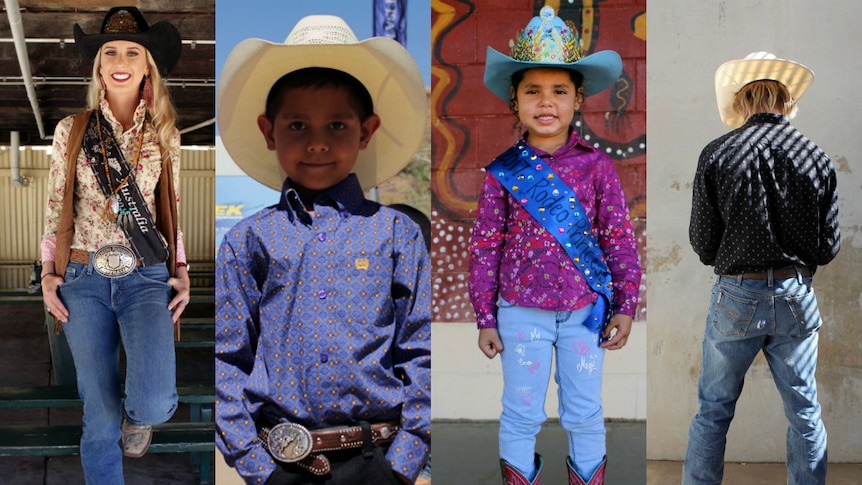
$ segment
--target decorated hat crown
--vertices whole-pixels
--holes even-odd
[[[136,18],[129,10],[124,9],[120,9],[115,11],[106,18],[103,24],[102,33],[140,33],[147,29],[146,21],[141,16],[141,19],[144,24],[144,29],[139,25]]]
[[[511,59],[520,61],[567,64],[575,62],[582,58],[580,50],[580,40],[577,29],[572,21],[568,20],[564,21],[555,15],[554,9],[548,5],[540,9],[539,16],[533,18],[524,29],[518,32],[517,38],[509,42]]]

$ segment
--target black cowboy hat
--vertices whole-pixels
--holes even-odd
[[[137,43],[145,47],[151,54],[160,70],[164,73],[171,71],[178,62],[182,49],[181,38],[178,30],[174,25],[166,21],[161,21],[150,26],[136,7],[114,7],[108,11],[103,22],[100,33],[86,35],[78,24],[74,24],[74,37],[80,53],[85,60],[92,61],[104,43],[116,40],[124,40]]]

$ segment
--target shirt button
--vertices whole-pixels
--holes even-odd
[[[320,356],[320,362],[323,363],[327,363],[328,361],[328,354],[324,353],[321,353]]]
[[[325,290],[319,290],[317,294],[320,299],[325,299],[327,296],[327,291]]]
[[[318,241],[322,242],[326,241],[326,234],[322,232],[320,233],[318,233],[317,237]]]

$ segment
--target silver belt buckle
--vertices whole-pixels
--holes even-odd
[[[128,275],[133,272],[137,264],[137,258],[134,252],[130,248],[120,245],[107,245],[100,248],[94,253],[93,262],[93,267],[99,274],[108,278],[116,278]]]
[[[267,448],[275,459],[287,463],[293,463],[301,460],[309,455],[312,449],[312,437],[310,432],[304,427],[298,424],[286,422],[283,422],[270,429],[267,439]]]

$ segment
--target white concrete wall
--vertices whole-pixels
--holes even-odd
[[[829,439],[829,459],[833,462],[858,462],[862,456],[862,340],[858,337],[862,294],[862,179],[860,125],[862,57],[858,51],[858,23],[862,13],[862,3],[846,1],[760,0],[649,0],[648,5],[647,77],[648,187],[648,290],[649,311],[648,344],[648,459],[682,459],[685,452],[688,425],[697,408],[696,393],[701,352],[700,347],[713,277],[711,268],[702,265],[687,242],[692,180],[700,150],[712,139],[726,132],[716,109],[713,74],[720,63],[762,50],[803,63],[815,72],[815,82],[799,102],[799,115],[792,123],[829,154],[838,173],[843,248],[837,259],[816,274],[815,283],[824,323],[821,333],[817,378]],[[762,354],[751,367],[728,439],[728,461],[784,461],[786,423],[781,402]]]

